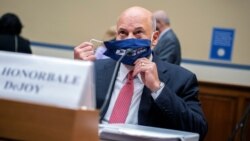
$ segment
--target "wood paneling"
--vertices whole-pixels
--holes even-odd
[[[232,131],[240,120],[247,106],[250,102],[250,87],[235,86],[233,85],[219,84],[204,82],[199,82],[200,84],[200,98],[202,105],[202,107],[208,123],[208,132],[206,138],[205,136],[205,141],[227,141],[229,136],[231,135]],[[250,135],[250,131],[248,127],[246,130],[246,134]],[[237,136],[236,140],[239,140],[239,136]]]
[[[225,136],[220,136],[223,135],[229,135],[231,132],[233,127],[232,126],[234,123],[234,116],[236,111],[235,108],[237,103],[236,99],[232,98],[217,96],[219,97],[206,95],[201,95],[200,98],[202,102],[202,106],[206,117],[208,122],[209,128],[206,140],[210,141],[214,140],[221,141],[226,141],[227,137]]]

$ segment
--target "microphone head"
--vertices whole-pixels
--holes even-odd
[[[127,56],[131,56],[133,52],[133,49],[130,48],[126,50],[126,54]]]

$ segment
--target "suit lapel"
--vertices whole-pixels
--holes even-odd
[[[164,82],[166,85],[169,79],[169,76],[167,74],[168,68],[167,66],[168,64],[162,61],[156,56],[153,57],[153,62],[155,62],[157,66],[158,76],[161,82]]]
[[[141,125],[145,125],[150,122],[144,117],[149,117],[149,112],[148,112],[150,109],[154,101],[154,100],[151,95],[152,92],[145,86],[143,89],[142,95],[139,107],[138,119],[138,123]],[[160,81],[165,83],[166,84],[168,83],[169,77],[165,74],[167,74],[167,70],[166,63],[165,63],[162,61],[156,56],[153,57],[153,62],[155,62],[157,66],[158,74]]]
[[[109,87],[110,83],[114,70],[116,63],[116,62],[110,59],[104,61],[100,64],[99,65],[103,64],[101,65],[103,66],[95,66],[98,68],[96,74],[97,72],[96,78],[97,76],[96,81],[99,82],[96,87],[96,95],[98,96],[97,100],[98,106],[98,108],[103,108],[100,112],[100,119],[101,121],[106,112],[107,111],[111,96],[109,97],[107,97],[109,99],[105,100],[106,99],[107,94]],[[104,103],[106,100],[107,104],[105,104],[105,107],[102,107]],[[102,72],[104,73],[99,74],[97,73]]]
[[[100,108],[102,105],[106,96],[111,79],[114,69],[115,65],[115,61],[111,60],[110,61],[104,60],[106,61],[100,60],[102,62],[95,64],[96,70],[96,91],[97,101],[97,108]]]

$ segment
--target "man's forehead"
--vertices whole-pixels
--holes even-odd
[[[117,28],[119,29],[123,28],[124,29],[144,29],[149,28],[151,24],[149,23],[151,22],[146,19],[140,18],[122,18],[124,19],[120,19],[117,24]]]
[[[125,30],[130,31],[141,30],[145,30],[147,29],[143,26],[137,25],[139,26],[134,25],[136,26],[132,26],[120,25],[119,27],[118,25],[118,30]]]
[[[129,8],[122,13],[121,16],[125,15],[134,16],[138,16],[136,15],[144,16],[142,15],[147,16],[151,16],[152,14],[150,11],[144,8],[140,7],[133,7]]]

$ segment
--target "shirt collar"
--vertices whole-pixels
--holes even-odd
[[[159,38],[160,39],[165,33],[171,29],[169,26],[168,28],[167,28],[160,33]]]
[[[117,79],[123,82],[125,81],[127,74],[133,69],[128,67],[127,67],[123,64],[121,63],[118,74]]]
[[[127,66],[122,63],[121,63],[118,74],[117,79],[121,81],[122,82],[124,82],[126,79],[127,74],[134,68],[131,66]],[[141,83],[143,83],[142,78],[141,80],[141,75],[139,74],[135,77],[138,77]],[[153,59],[152,53],[149,57],[149,60],[152,61]]]

